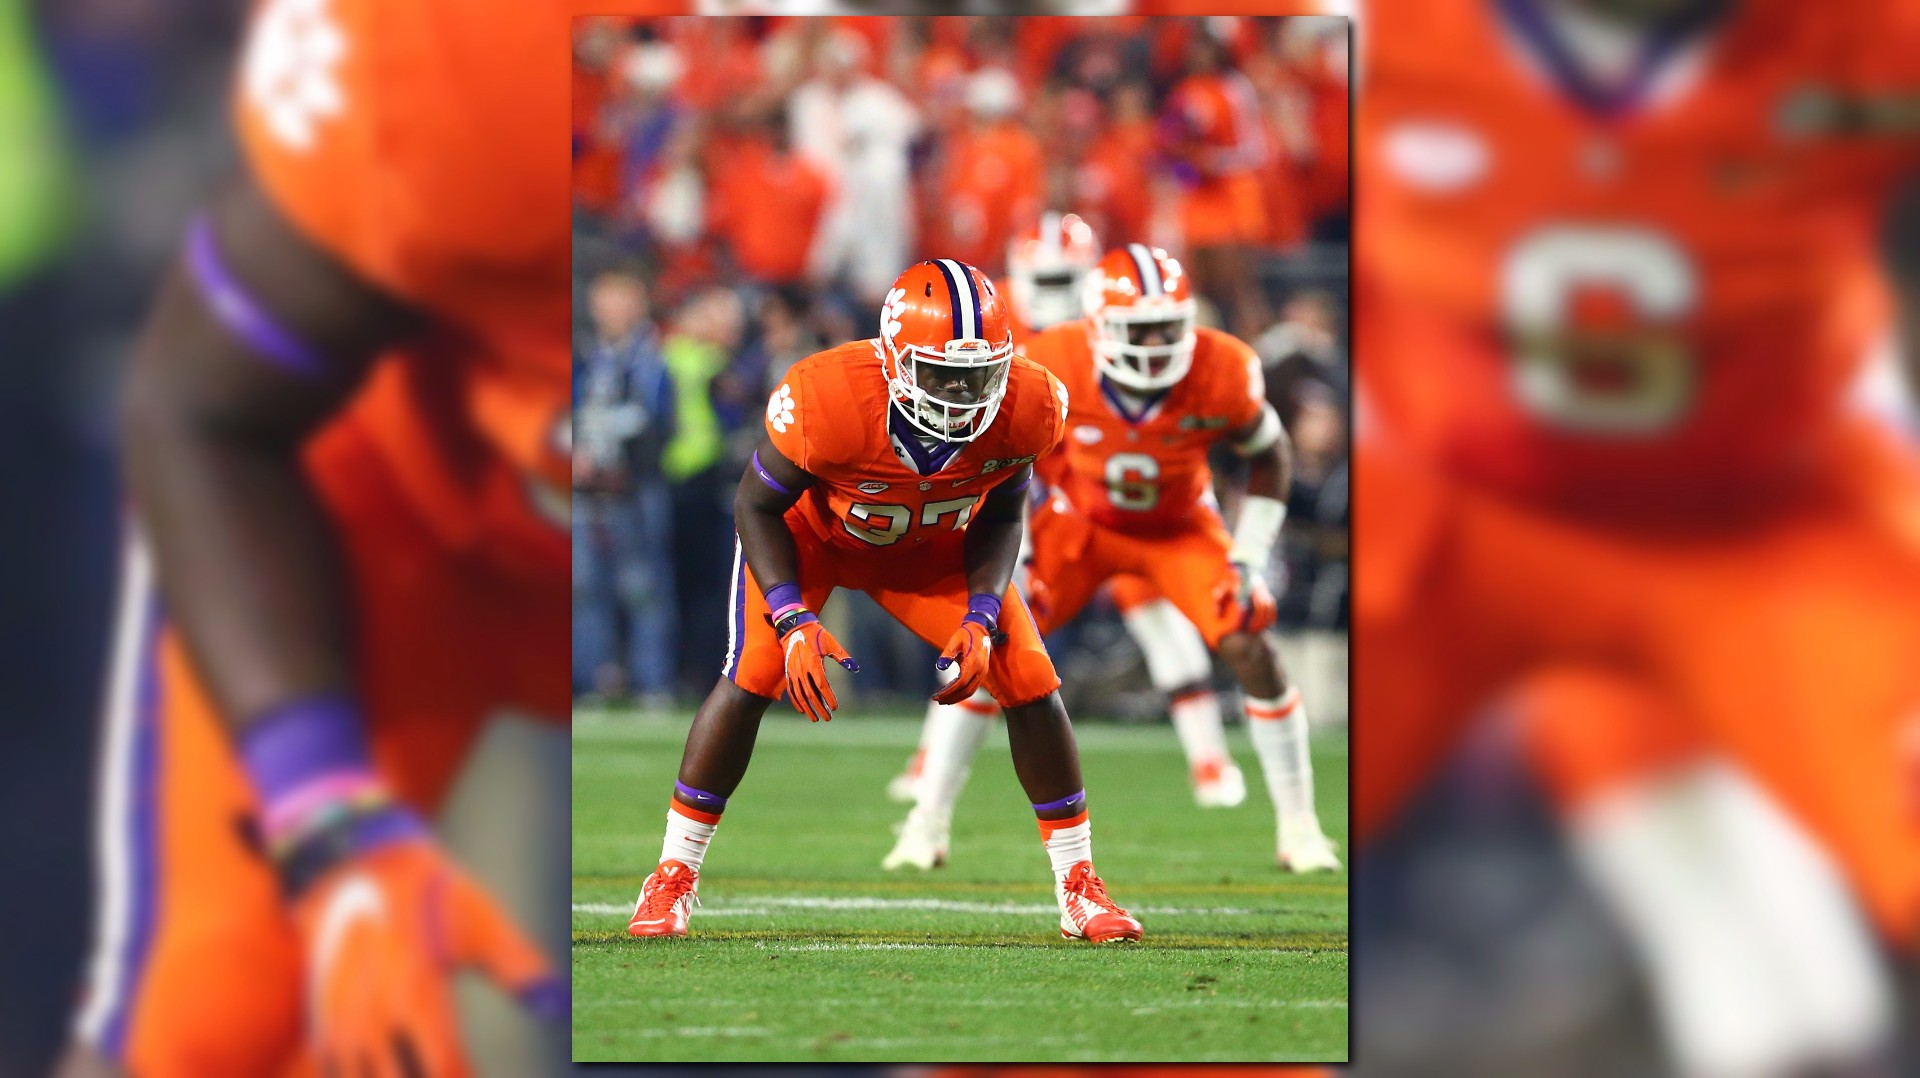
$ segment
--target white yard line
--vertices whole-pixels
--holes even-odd
[[[925,911],[993,915],[1058,915],[1057,905],[1049,903],[997,903],[925,898],[884,898],[868,896],[746,896],[733,901],[703,905],[696,916],[742,916],[768,914],[777,909],[856,911]],[[1130,910],[1144,915],[1277,916],[1281,911],[1231,907],[1129,906]],[[587,914],[631,914],[632,904],[577,902],[572,905],[572,912]]]

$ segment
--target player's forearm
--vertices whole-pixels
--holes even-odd
[[[783,515],[756,509],[743,509],[736,505],[736,524],[744,559],[763,592],[774,585],[799,583],[797,546]]]
[[[1019,518],[1008,521],[976,521],[968,529],[965,544],[965,564],[970,593],[1000,596],[1006,592],[1016,566],[1024,527]]]
[[[299,440],[229,425],[176,390],[164,373],[171,367],[164,336],[135,365],[124,397],[122,426],[126,476],[142,530],[153,551],[167,608],[221,713],[235,729],[289,701],[349,688],[351,664],[344,578],[328,526],[299,459]]]
[[[971,594],[1000,597],[1005,594],[1017,566],[1025,528],[1024,493],[1030,484],[1031,472],[998,486],[985,498],[967,530],[963,544],[965,569]]]

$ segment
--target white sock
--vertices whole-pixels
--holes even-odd
[[[930,704],[925,726],[925,752],[914,812],[942,826],[950,822],[954,807],[970,773],[971,764],[986,736],[998,709],[990,694],[983,689],[957,705]]]
[[[1079,862],[1091,860],[1091,842],[1090,821],[1083,812],[1076,824],[1049,830],[1049,825],[1055,821],[1040,821],[1044,847],[1048,855],[1056,882],[1063,881],[1073,866]]]
[[[1582,869],[1642,959],[1677,1070],[1693,1078],[1794,1073],[1810,1065],[1854,1059],[1891,1036],[1891,995],[1867,932],[1844,889],[1838,870],[1812,840],[1731,767],[1710,761],[1646,777],[1603,792],[1573,810],[1566,823],[1571,848]]]
[[[1170,706],[1171,717],[1191,770],[1205,762],[1216,762],[1223,765],[1232,763],[1224,736],[1221,712],[1217,696],[1211,691],[1201,691],[1172,699]]]
[[[670,803],[661,857],[662,862],[670,859],[679,860],[691,868],[698,870],[718,825],[717,816],[713,822],[705,822],[685,814],[676,800]]]
[[[1291,829],[1305,830],[1309,821],[1314,832],[1319,830],[1314,799],[1313,780],[1308,738],[1308,719],[1297,688],[1291,688],[1279,699],[1249,698],[1246,702],[1249,731],[1285,841]]]

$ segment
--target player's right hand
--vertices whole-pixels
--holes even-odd
[[[793,707],[812,721],[828,721],[839,704],[826,675],[825,660],[832,659],[849,671],[858,671],[858,665],[811,611],[801,611],[779,637],[784,653],[788,700]]]
[[[1216,589],[1215,597],[1221,616],[1237,612],[1240,630],[1252,633],[1263,632],[1277,622],[1277,602],[1267,585],[1260,569],[1253,565],[1236,561],[1232,563],[1235,574],[1234,584],[1224,584]]]
[[[955,680],[935,692],[932,697],[935,702],[949,705],[958,703],[973,695],[983,685],[989,669],[993,638],[991,629],[974,615],[969,615],[951,637],[936,662],[936,669],[943,672],[958,665]]]
[[[567,987],[493,900],[434,844],[422,836],[384,845],[339,862],[300,893],[292,910],[305,947],[308,1041],[316,1071],[322,1075],[461,1076],[473,1073],[461,1045],[451,989],[453,971],[477,967],[541,1017],[565,1018]]]

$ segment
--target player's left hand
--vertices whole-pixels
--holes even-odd
[[[462,1047],[451,991],[453,972],[467,968],[479,969],[542,1017],[564,1018],[567,1006],[566,988],[539,953],[484,890],[424,836],[381,846],[338,863],[303,891],[292,909],[306,949],[309,1048],[319,1074],[464,1076],[473,1073]]]
[[[958,664],[956,679],[933,694],[932,699],[939,704],[956,704],[974,694],[982,685],[989,669],[993,635],[984,624],[969,615],[950,638],[934,666],[943,672]]]
[[[1237,579],[1233,584],[1223,583],[1215,592],[1219,613],[1223,616],[1238,609],[1239,630],[1258,633],[1272,627],[1277,620],[1277,603],[1266,583],[1262,572],[1256,566],[1236,561],[1232,563]]]

